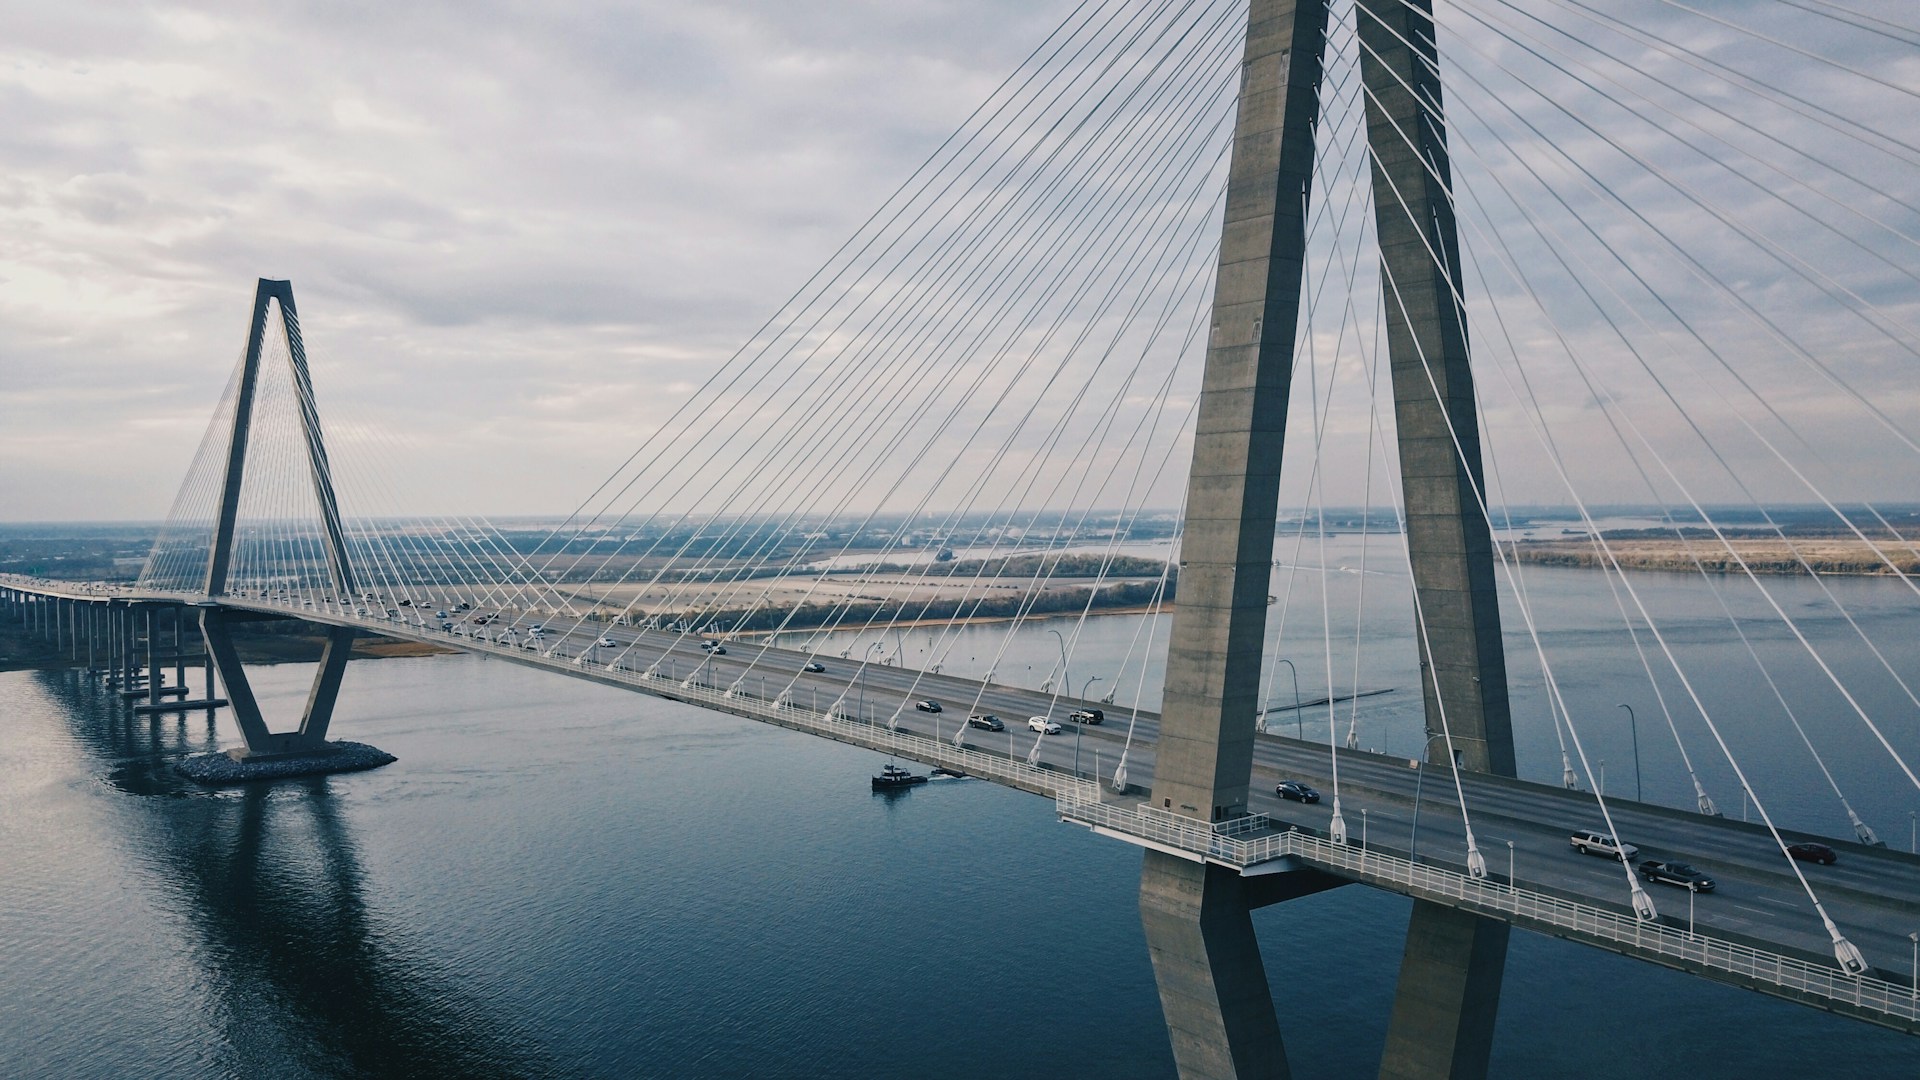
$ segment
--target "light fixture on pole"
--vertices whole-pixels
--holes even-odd
[[[1067,668],[1068,664],[1064,638],[1058,630],[1050,629],[1047,632],[1055,636],[1060,649],[1061,671],[1061,684],[1070,694],[1071,682]]]
[[[1643,801],[1640,764],[1637,740],[1637,723],[1634,712],[1630,705],[1622,703],[1617,706],[1626,710],[1629,715],[1635,766],[1636,786],[1636,801]]]
[[[1276,663],[1286,664],[1289,670],[1294,694],[1296,726],[1296,739],[1303,738],[1301,699],[1297,675],[1297,670],[1291,660],[1284,658],[1276,658]]]
[[[1427,732],[1419,757],[1415,762],[1416,772],[1416,785],[1410,839],[1409,862],[1417,861],[1417,833],[1421,807],[1425,760],[1433,740],[1437,738],[1444,738],[1445,732]]]

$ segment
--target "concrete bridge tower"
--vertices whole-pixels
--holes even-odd
[[[1152,805],[1173,813],[1216,823],[1247,812],[1283,447],[1305,256],[1305,237],[1328,10],[1326,0],[1251,0],[1209,342],[1196,433]],[[1359,0],[1356,4],[1399,451],[1415,587],[1427,729],[1449,733],[1458,761],[1447,761],[1446,741],[1427,740],[1440,763],[1512,776],[1514,763],[1490,536],[1480,505],[1481,464],[1430,0]],[[1187,1078],[1288,1076],[1284,1047],[1250,917],[1252,908],[1336,884],[1328,879],[1252,882],[1228,870],[1149,850],[1144,856],[1141,902],[1143,921],[1180,1074]],[[1384,1078],[1473,1077],[1485,1074],[1507,943],[1506,925],[1435,905],[1415,902],[1381,1074]]]
[[[259,280],[238,385],[205,584],[208,600],[199,614],[203,638],[243,736],[248,757],[314,753],[326,749],[326,733],[355,634],[353,627],[329,626],[321,661],[297,730],[275,734],[268,729],[231,638],[229,623],[248,616],[217,603],[226,592],[233,554],[263,349],[270,312],[277,310],[287,342],[291,379],[332,588],[341,604],[350,604],[356,588],[289,280]]]

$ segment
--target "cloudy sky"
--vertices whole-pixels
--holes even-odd
[[[255,278],[292,278],[325,411],[391,427],[411,446],[388,470],[404,496],[428,509],[504,514],[570,511],[676,400],[684,400],[1074,6],[1067,0],[788,0],[772,3],[47,4],[0,0],[0,521],[163,517],[241,347]],[[1831,293],[1792,288],[1696,208],[1659,194],[1661,171],[1747,222],[1790,235],[1800,212],[1766,194],[1767,169],[1743,164],[1761,186],[1746,185],[1639,132],[1619,139],[1643,161],[1638,173],[1609,145],[1588,146],[1599,179],[1655,196],[1655,216],[1785,324],[1819,335],[1846,382],[1914,428],[1913,355],[1833,317]],[[1867,245],[1824,242],[1831,283],[1893,313],[1885,337],[1913,342],[1914,181],[1920,156],[1896,145],[1865,152],[1811,121],[1806,144],[1854,154],[1889,199],[1864,199],[1843,180],[1818,177],[1802,202]],[[1814,44],[1872,79],[1720,26],[1665,0],[1631,0],[1635,20],[1686,19],[1701,50],[1881,125],[1897,106],[1920,107],[1915,43],[1823,22]],[[1485,114],[1454,113],[1464,128],[1456,170],[1478,167],[1524,188],[1530,139],[1596,140],[1550,105],[1579,95],[1565,86],[1543,95],[1534,126],[1496,114],[1503,79],[1559,77],[1514,39],[1487,40],[1452,57],[1482,67],[1453,96],[1483,95]],[[1859,402],[1791,363],[1759,381],[1829,432],[1818,453],[1845,459]],[[1721,85],[1692,114],[1763,162],[1799,167],[1711,109],[1778,122]],[[1915,469],[1878,444],[1849,462],[1860,492],[1916,498]],[[1518,353],[1550,349],[1563,333],[1632,370],[1590,315],[1569,311],[1562,326],[1517,324]],[[1766,329],[1706,297],[1699,325],[1721,324],[1738,350],[1766,348]],[[1653,244],[1646,273],[1677,296],[1701,291],[1700,277]],[[1566,380],[1565,421],[1597,425],[1591,392]],[[1630,61],[1679,76],[1688,65],[1623,37]],[[1514,5],[1476,0],[1461,7],[1527,33]],[[1551,476],[1528,488],[1525,454],[1514,458],[1519,495],[1553,501]],[[1575,25],[1579,4],[1523,3]],[[1696,108],[1670,96],[1641,110]],[[1901,3],[1853,5],[1900,17]],[[1638,244],[1624,218],[1613,242]],[[1521,244],[1511,258],[1547,260]]]
[[[1042,3],[462,3],[439,4],[0,4],[0,488],[7,520],[163,516],[240,349],[256,277],[291,278],[327,405],[396,408],[448,503],[491,512],[567,511],[633,443],[631,419],[736,347],[1058,20],[1066,6]]]

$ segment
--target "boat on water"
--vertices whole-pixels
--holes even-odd
[[[882,773],[872,777],[872,789],[876,791],[895,790],[926,783],[929,777],[912,773],[889,762],[884,768]]]

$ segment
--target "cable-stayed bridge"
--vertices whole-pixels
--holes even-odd
[[[1887,849],[1856,806],[1861,788],[1920,787],[1910,762],[1920,724],[1913,658],[1899,628],[1865,618],[1816,545],[1833,542],[1910,604],[1918,533],[1879,499],[1912,495],[1914,307],[1920,153],[1881,117],[1912,104],[1915,28],[1847,4],[1810,0],[1730,13],[1669,0],[1651,5],[1699,36],[1652,34],[1638,14],[1575,1],[1427,4],[1087,0],[734,355],[715,365],[565,522],[530,533],[472,517],[423,515],[392,488],[404,453],[373,427],[323,410],[288,282],[259,283],[243,355],[141,577],[133,587],[7,578],[0,593],[18,616],[93,661],[141,710],[230,707],[254,766],[323,753],[351,641],[362,632],[427,641],[809,732],[1053,797],[1063,819],[1144,848],[1142,912],[1182,1075],[1285,1075],[1281,1033],[1247,913],[1254,907],[1357,881],[1416,899],[1383,1076],[1484,1074],[1509,927],[1521,926],[1910,1032],[1920,1025],[1912,960],[1920,859]],[[1575,686],[1538,591],[1555,579],[1526,563],[1512,505],[1550,497],[1576,507],[1575,538],[1636,661],[1610,677],[1650,695],[1691,791],[1677,806],[1625,798],[1590,748],[1603,721]],[[327,647],[297,729],[260,713],[232,640],[238,623],[293,619],[326,627]],[[1393,588],[1423,715],[1411,758],[1360,749],[1372,657],[1359,629]],[[1682,610],[1664,609],[1597,505],[1652,506],[1643,527],[1697,584]],[[1769,758],[1803,747],[1832,795],[1825,831],[1788,828]],[[1690,860],[1720,882],[1716,895],[1659,890],[1629,861],[1569,854],[1571,828],[1667,862]],[[1308,739],[1270,731],[1280,667],[1325,691]],[[1104,618],[1135,619],[1124,661],[1087,673],[1082,636]],[[1691,652],[1681,626],[1704,610],[1733,634],[1725,651]],[[1717,699],[1712,671],[1738,666],[1769,713]],[[1776,52],[1822,75],[1784,88],[1767,77]],[[1553,761],[1523,763],[1515,736],[1550,729]],[[1789,528],[1779,505],[1813,505],[1828,536]],[[1809,865],[1789,852],[1824,831],[1838,863]],[[1352,588],[1334,586],[1335,551],[1358,536]],[[1282,802],[1281,779],[1312,781],[1325,803]],[[1844,654],[1809,628],[1816,617],[1843,624]],[[1766,571],[1785,567],[1812,583],[1791,595]],[[902,644],[909,631],[929,640],[917,667]],[[1040,660],[1043,680],[1000,675]],[[191,699],[187,665],[208,669]]]

